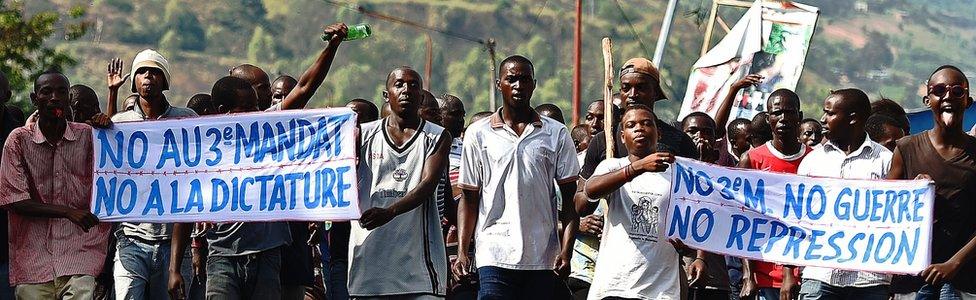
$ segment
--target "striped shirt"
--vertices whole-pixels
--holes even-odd
[[[88,125],[69,122],[61,139],[53,144],[48,142],[35,122],[15,129],[5,141],[0,167],[0,206],[27,200],[85,210],[89,210],[92,187],[93,148],[91,134],[92,129]],[[71,275],[88,275],[97,276],[102,270],[107,250],[110,224],[101,223],[87,232],[67,219],[26,217],[9,212],[10,236],[10,282],[11,286],[49,282],[60,276]]]

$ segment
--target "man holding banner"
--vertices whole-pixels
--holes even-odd
[[[68,78],[61,73],[48,71],[36,78],[30,97],[33,105],[38,108],[38,120],[11,132],[4,146],[0,170],[0,206],[9,212],[10,236],[10,284],[15,287],[16,299],[59,299],[67,295],[80,299],[92,299],[95,288],[95,277],[102,273],[107,249],[108,233],[111,227],[88,211],[92,190],[92,154],[91,126],[67,121],[69,115]],[[111,127],[111,121],[102,113],[92,118],[91,124],[100,127]]]
[[[843,89],[832,92],[824,101],[824,113],[821,120],[826,130],[827,142],[809,153],[800,164],[796,174],[821,177],[868,179],[886,179],[891,160],[892,153],[883,146],[872,141],[867,135],[864,128],[871,111],[870,102],[867,95],[862,91],[857,89]],[[891,275],[871,272],[844,270],[811,266],[803,269],[800,291],[800,298],[814,300],[846,299],[853,300],[888,300],[888,291]]]
[[[944,65],[935,70],[927,82],[927,93],[923,101],[933,113],[934,128],[899,140],[895,149],[888,178],[893,179],[925,178],[935,182],[935,203],[931,239],[931,264],[916,276],[898,276],[892,279],[895,299],[976,299],[976,265],[973,261],[976,251],[976,204],[972,197],[976,194],[976,139],[963,131],[964,111],[973,104],[968,77],[956,66]]]
[[[168,274],[167,269],[169,265],[172,224],[158,223],[136,223],[122,222],[115,234],[118,240],[113,274],[116,299],[163,299],[167,297]],[[169,62],[161,55],[149,48],[136,55],[132,64],[130,77],[132,77],[131,91],[136,92],[139,97],[133,109],[113,115],[112,121],[118,123],[175,118],[192,117],[198,116],[192,109],[172,106],[162,92],[170,89]],[[118,93],[112,89],[117,86],[117,82],[109,82],[110,91]]]
[[[607,220],[604,224],[601,246],[589,295],[589,299],[678,299],[680,292],[679,256],[674,246],[668,243],[665,222],[670,197],[671,173],[664,173],[674,160],[674,155],[667,152],[657,152],[657,135],[656,118],[649,107],[639,104],[629,106],[623,115],[621,123],[622,139],[629,154],[623,158],[609,158],[601,162],[587,184],[585,191],[589,199],[607,199]],[[598,200],[592,200],[582,212],[591,212],[596,208]],[[703,260],[702,251],[695,260]]]
[[[272,212],[271,217],[255,218],[264,222],[219,222],[207,235],[210,250],[207,265],[207,298],[228,299],[276,299],[282,296],[279,273],[281,262],[281,246],[292,242],[288,224],[282,220],[298,219],[298,216],[276,216]],[[303,108],[325,79],[342,39],[346,37],[348,29],[345,24],[337,23],[326,27],[323,33],[332,37],[311,66],[303,73],[296,86],[279,104],[270,108],[268,112]],[[261,194],[253,194],[262,200],[262,207],[273,209],[277,205],[266,205],[267,197],[284,199],[284,192],[274,192],[278,188],[266,189],[266,185],[270,182],[275,186],[283,186],[284,176],[289,176],[294,192],[297,178],[309,179],[316,176],[315,182],[320,183],[319,178],[331,178],[324,181],[343,190],[342,179],[336,179],[350,173],[346,167],[330,168],[328,172],[305,172],[304,177],[299,174],[268,174],[240,180],[241,196],[230,206],[244,208],[246,200],[251,201],[243,191],[249,181],[260,186]],[[220,79],[213,85],[212,98],[216,111],[223,114],[258,112],[258,97],[255,90],[243,79],[228,76]],[[246,146],[242,140],[247,138],[238,127],[237,158],[248,155],[250,149],[255,154],[252,167],[269,173],[270,167],[260,159],[272,149],[278,149],[273,137],[275,128],[283,131],[286,125],[279,123],[274,127],[264,122],[263,131],[259,131],[255,122],[250,132],[251,142],[267,146]],[[176,223],[173,229],[168,288],[170,296],[175,299],[183,299],[183,279],[180,273],[184,250],[188,243],[192,223]],[[310,134],[309,139],[316,140],[319,150],[325,147],[340,149],[338,157],[320,162],[348,161],[342,154],[348,155],[348,146],[336,141],[341,132],[347,132],[348,115],[317,119],[319,134]],[[293,140],[288,144],[293,148],[288,154],[288,158],[303,161],[314,151],[298,151],[302,146],[302,142]],[[287,122],[294,138],[295,128],[300,127],[303,132],[299,139],[305,137],[304,130],[314,126],[312,121],[294,119]],[[222,136],[229,136],[232,131],[228,128],[221,133],[220,129],[216,131],[217,140]],[[283,153],[279,152],[271,158],[281,161]],[[266,134],[263,142],[259,140],[259,132]],[[330,128],[334,128],[336,137],[328,133]],[[220,143],[215,142],[210,149],[216,149]],[[220,162],[221,155],[217,155],[216,162]],[[308,163],[295,162],[302,166]],[[310,194],[306,189],[305,194],[315,198]],[[337,196],[330,191],[327,195]],[[311,126],[301,126],[304,122]]]
[[[435,197],[440,197],[434,192],[447,165],[451,136],[444,128],[423,119],[417,114],[424,98],[421,75],[410,68],[400,67],[391,72],[387,79],[384,97],[390,104],[393,113],[389,117],[362,125],[362,139],[359,157],[360,208],[365,210],[359,220],[351,222],[350,252],[348,288],[350,297],[412,299],[438,299],[446,297],[448,273],[446,251]]]
[[[795,173],[802,160],[812,149],[799,142],[800,101],[799,96],[792,91],[785,89],[780,89],[773,92],[765,102],[769,112],[766,121],[773,130],[773,140],[751,150],[745,154],[739,164],[739,168],[744,168],[767,171],[789,173]],[[792,290],[797,283],[795,277],[799,274],[790,267],[763,261],[750,262],[743,261],[743,278],[742,297],[757,295],[759,300],[790,299],[792,294]]]

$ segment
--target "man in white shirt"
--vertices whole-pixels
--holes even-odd
[[[868,138],[864,128],[871,111],[868,97],[863,91],[856,89],[842,89],[831,93],[825,100],[822,121],[826,130],[827,142],[809,153],[799,166],[797,174],[824,177],[861,179],[886,179],[892,157],[892,152]],[[888,292],[891,276],[877,273],[839,270],[819,267],[806,267],[803,271],[799,298],[804,300],[835,299],[879,300],[888,299]]]
[[[579,220],[572,200],[579,168],[574,145],[565,126],[550,118],[541,116],[532,109],[529,102],[535,87],[534,70],[530,61],[522,56],[512,56],[503,61],[499,69],[499,80],[495,82],[502,95],[504,106],[490,117],[469,125],[463,143],[462,162],[458,184],[465,194],[458,208],[459,222],[459,253],[467,253],[472,237],[476,240],[475,260],[477,264],[480,288],[479,299],[554,299],[557,287],[566,287],[558,277],[564,278],[569,274],[573,243]],[[452,268],[457,276],[468,276],[471,271],[471,259],[461,254]],[[552,185],[553,179],[557,182],[562,195],[562,209],[558,210],[554,201]],[[563,222],[562,232],[557,232],[557,221]]]
[[[667,300],[680,298],[680,258],[674,246],[667,238],[665,223],[667,207],[670,199],[671,172],[665,172],[674,160],[674,155],[659,150],[656,118],[648,106],[639,104],[629,106],[621,118],[621,138],[628,152],[627,157],[606,159],[598,165],[584,190],[589,199],[606,198],[607,214],[592,284],[589,290],[589,299],[616,299]],[[596,200],[591,200],[588,204],[576,203],[586,214],[596,206]],[[696,260],[705,258],[701,255]]]

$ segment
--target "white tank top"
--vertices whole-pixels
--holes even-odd
[[[415,294],[446,296],[447,264],[444,241],[435,197],[432,193],[421,206],[397,216],[388,223],[371,231],[362,228],[357,220],[351,222],[350,250],[348,288],[351,297]],[[374,207],[388,207],[398,201],[408,192],[417,187],[421,180],[424,164],[435,151],[444,128],[437,125],[422,121],[417,132],[404,145],[398,146],[392,141],[386,131],[387,118],[362,125],[359,168],[360,210],[365,211]]]

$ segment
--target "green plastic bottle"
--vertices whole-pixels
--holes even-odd
[[[366,38],[371,35],[371,29],[369,25],[365,23],[359,24],[348,27],[347,36],[342,40],[346,41],[357,40]],[[323,41],[327,41],[331,40],[332,36],[331,34],[323,34],[321,38]]]

